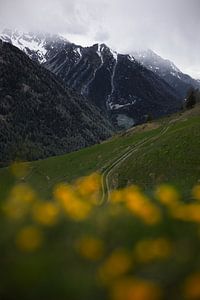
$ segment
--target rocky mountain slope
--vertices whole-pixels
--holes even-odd
[[[194,79],[188,75],[183,73],[174,65],[174,63],[166,59],[164,59],[151,50],[147,50],[143,51],[133,52],[134,57],[144,66],[158,75],[163,79],[171,86],[175,89],[178,95],[183,98],[186,96],[187,92],[191,87],[200,89],[200,81]]]
[[[67,44],[65,48],[52,58],[47,61],[44,66],[57,75],[64,81],[66,85],[75,89],[92,100],[92,102],[105,111],[109,112],[112,119],[120,125],[139,123],[144,122],[147,115],[152,115],[152,117],[156,117],[170,113],[179,110],[181,102],[173,88],[172,88],[158,76],[144,67],[135,60],[133,56],[117,54],[104,44],[98,44],[85,48],[71,44]]]
[[[144,122],[150,116],[154,118],[171,113],[180,109],[182,99],[172,87],[156,74],[138,63],[133,56],[117,54],[104,44],[97,44],[90,47],[82,47],[69,42],[57,36],[41,35],[7,32],[0,36],[5,40],[15,45],[20,44],[19,47],[33,59],[41,63],[49,70],[57,75],[64,81],[65,85],[78,91],[83,95],[87,97],[97,106],[103,110],[105,114],[109,114],[111,120],[116,124],[123,127],[129,127],[135,124]],[[29,39],[29,47],[25,41]]]
[[[0,40],[0,138],[1,142],[0,147],[0,161],[9,161],[18,158],[31,160],[64,153],[77,150],[83,147],[97,143],[109,137],[112,132],[112,127],[108,120],[103,117],[98,109],[90,103],[83,97],[68,88],[64,88],[55,75],[31,60],[20,50],[8,43],[5,43]]]
[[[15,46],[24,52],[33,60],[42,64],[62,50],[65,46],[65,45],[69,43],[66,39],[57,35],[46,34],[42,33],[26,33],[15,30],[13,31],[9,29],[5,29],[0,35],[0,39],[5,42],[7,42]]]

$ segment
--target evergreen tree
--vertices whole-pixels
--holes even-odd
[[[186,109],[191,109],[195,106],[196,102],[196,93],[194,92],[197,92],[193,89],[191,89],[188,94],[187,98],[186,99]]]

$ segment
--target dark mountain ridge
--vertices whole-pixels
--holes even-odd
[[[175,89],[176,93],[182,98],[186,98],[185,97],[189,89],[193,87],[194,88],[200,89],[200,81],[194,79],[190,76],[180,71],[174,64],[174,63],[169,60],[165,59],[158,55],[154,52],[150,49],[143,51],[133,52],[134,57],[144,66],[158,75],[163,79],[171,86]]]
[[[154,118],[174,112],[180,109],[182,105],[182,99],[175,89],[159,76],[145,67],[138,63],[132,55],[123,55],[115,52],[104,44],[97,44],[90,47],[82,47],[74,44],[58,36],[27,34],[7,31],[2,36],[3,40],[8,41],[21,49],[33,59],[44,65],[49,70],[59,76],[64,82],[67,87],[73,88],[83,95],[87,97],[107,115],[107,113],[116,126],[129,127],[135,124],[145,122],[148,114]]]
[[[0,147],[0,161],[9,161],[18,158],[31,160],[70,152],[100,142],[108,137],[112,134],[113,130],[112,126],[106,118],[102,116],[101,112],[86,99],[72,90],[63,86],[56,76],[44,68],[28,58],[24,53],[9,43],[5,43],[0,40],[0,138],[1,142]]]
[[[124,115],[132,121],[132,125],[137,123],[141,123],[145,121],[146,115],[150,114],[155,118],[165,114],[169,114],[180,109],[181,105],[181,100],[177,95],[175,90],[167,83],[158,76],[147,69],[135,60],[133,56],[118,54],[114,52],[104,44],[97,44],[90,47],[83,48],[69,43],[65,48],[51,59],[50,59],[43,65],[48,69],[60,77],[65,82],[66,86],[72,87],[91,100],[96,105],[110,114],[112,119],[119,124],[119,117]]]

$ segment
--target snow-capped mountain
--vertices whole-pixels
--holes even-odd
[[[140,64],[136,60],[133,55],[123,55],[117,53],[104,44],[96,44],[90,47],[82,47],[69,42],[61,37],[46,35],[26,34],[20,33],[16,32],[4,33],[3,40],[13,44],[22,50],[33,59],[36,60],[49,70],[54,73],[62,79],[67,87],[73,88],[92,101],[94,104],[102,109],[106,115],[109,115],[113,122],[123,127],[130,126],[136,123],[140,123],[145,121],[148,115],[156,117],[174,112],[180,109],[181,105],[181,99],[175,90],[158,75]]]
[[[151,50],[150,49],[142,51],[134,52],[133,53],[134,57],[144,66],[158,75],[174,88],[178,94],[179,95],[183,98],[184,98],[187,93],[188,90],[192,87],[196,88],[200,88],[200,81],[194,79],[189,76],[190,75],[185,74],[178,69],[173,62],[169,61],[171,60],[164,59]]]
[[[124,55],[116,53],[104,44],[96,44],[90,47],[82,47],[71,44],[67,44],[63,50],[58,53],[44,64],[45,67],[59,76],[64,81],[66,85],[74,88],[93,101],[100,108],[108,112],[118,125],[131,125],[145,121],[146,115],[150,114],[155,117],[180,109],[180,100],[177,96],[175,90],[157,75],[138,63],[132,55]]]
[[[40,63],[44,63],[62,49],[63,49],[65,45],[69,43],[67,40],[57,35],[46,34],[40,33],[30,33],[32,32],[27,33],[21,32],[16,30],[14,31],[7,29],[6,29],[0,34],[0,38],[2,41],[10,43],[18,48],[27,54],[31,59]]]
[[[105,118],[97,107],[93,105],[79,94],[64,86],[57,76],[47,70],[35,62],[31,61],[29,57],[11,44],[5,43],[0,40],[0,79],[1,77],[0,85],[0,161],[12,161],[16,159],[29,160],[48,157],[49,156],[58,155],[77,150],[84,147],[98,143],[112,135],[113,131],[113,127],[107,118]]]

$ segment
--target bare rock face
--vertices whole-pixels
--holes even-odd
[[[113,52],[110,48],[103,44],[98,44],[85,48],[71,44],[67,44],[63,50],[52,58],[45,62],[44,66],[51,71],[58,75],[64,82],[66,86],[72,87],[77,90],[83,95],[88,97],[93,103],[107,113],[115,124],[123,126],[131,125],[141,123],[145,121],[149,114],[154,118],[174,112],[180,109],[181,105],[181,98],[172,87],[156,74],[143,66],[131,55],[124,55]]]

